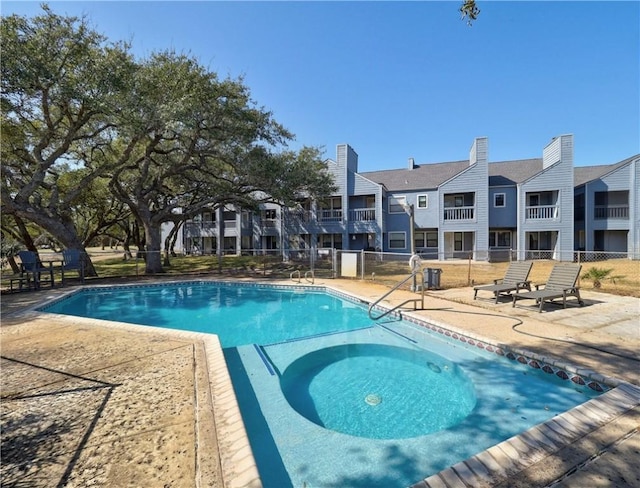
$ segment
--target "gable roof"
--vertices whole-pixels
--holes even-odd
[[[456,162],[434,163],[421,165],[417,165],[411,170],[407,168],[403,169],[385,170],[359,173],[367,178],[377,183],[383,184],[388,191],[403,191],[414,190],[435,189],[443,183],[457,174],[469,166],[469,161],[454,161]]]
[[[543,170],[543,162],[542,158],[533,158],[520,160],[489,163],[488,167],[489,173],[489,186],[514,186],[527,180]]]
[[[452,162],[422,164],[410,169],[385,170],[360,173],[365,177],[384,186],[389,191],[405,191],[435,189],[469,167],[469,161],[456,161]],[[489,186],[497,186],[514,185],[524,181],[542,170],[542,158],[501,162],[488,164],[489,178]]]
[[[468,160],[439,163],[431,163],[418,165],[411,169],[407,168],[358,173],[374,182],[381,184],[389,191],[411,191],[436,189],[445,182],[470,166]],[[489,181],[489,187],[514,186],[527,180],[543,170],[543,158],[531,158],[527,159],[498,162],[492,162],[488,163]],[[574,167],[574,188],[602,177],[614,171],[640,157],[640,153],[615,164],[583,167]]]
[[[574,187],[580,186],[609,174],[632,161],[640,156],[640,153],[617,163],[606,165],[592,166],[578,167],[574,168]]]

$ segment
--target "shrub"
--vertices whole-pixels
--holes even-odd
[[[606,269],[602,268],[592,267],[587,272],[582,275],[582,279],[592,280],[594,288],[601,288],[602,280],[609,279],[615,282],[615,278],[616,279],[622,278],[622,276],[609,276],[613,269]]]

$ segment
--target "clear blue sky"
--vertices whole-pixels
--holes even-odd
[[[257,103],[274,112],[275,118],[297,135],[293,148],[303,145],[324,146],[326,157],[335,158],[335,144],[348,143],[359,153],[359,171],[404,168],[410,156],[420,163],[467,159],[474,137],[489,137],[489,161],[541,157],[544,146],[556,135],[574,133],[576,166],[614,163],[640,152],[640,2],[523,2],[479,1],[480,17],[471,28],[459,19],[458,0],[442,2],[216,2],[149,2],[49,2],[55,12],[88,16],[96,29],[112,40],[129,40],[137,57],[168,48],[190,53],[221,76],[243,77]],[[38,2],[1,2],[2,14],[33,15],[41,10]]]

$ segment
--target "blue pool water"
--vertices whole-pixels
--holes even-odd
[[[225,356],[260,474],[265,488],[311,487],[398,488],[410,485],[598,395],[593,390],[430,331],[421,326],[392,318],[372,323],[364,305],[319,291],[208,283],[184,283],[172,285],[88,289],[46,307],[42,311],[219,334]]]
[[[172,285],[127,287],[112,289],[89,289],[46,307],[44,311],[54,313],[216,334],[219,338],[223,347],[232,347],[245,344],[269,344],[317,334],[344,331],[370,326],[371,322],[358,306],[322,292],[305,291],[262,287],[204,283],[188,283]]]
[[[280,380],[284,395],[293,409],[316,424],[328,429],[356,436],[380,439],[403,439],[428,434],[456,425],[470,413],[476,404],[476,397],[472,382],[458,366],[442,357],[424,350],[377,344],[344,344],[314,351],[298,359],[286,369]]]

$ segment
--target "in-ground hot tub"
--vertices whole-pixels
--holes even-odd
[[[476,405],[476,397],[473,384],[460,367],[438,355],[427,351],[387,345],[366,344],[344,344],[318,350],[302,356],[286,368],[280,380],[282,390],[291,407],[304,417],[322,427],[355,436],[378,439],[395,439],[417,437],[454,426],[468,416]]]

